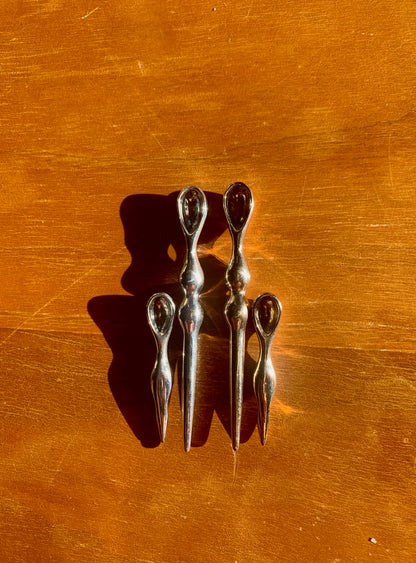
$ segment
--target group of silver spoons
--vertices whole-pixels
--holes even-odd
[[[186,256],[179,279],[183,290],[183,298],[178,311],[178,318],[183,330],[183,347],[181,397],[185,451],[190,451],[196,388],[196,379],[198,352],[198,337],[204,314],[200,299],[204,281],[204,275],[197,254],[197,243],[208,212],[207,202],[204,193],[198,188],[191,185],[180,192],[177,202],[178,214],[186,242]],[[224,195],[224,210],[232,240],[232,255],[224,278],[230,293],[223,310],[230,330],[230,361],[229,365],[231,412],[231,433],[233,450],[239,449],[243,394],[245,346],[245,336],[248,317],[248,310],[245,294],[250,279],[250,275],[242,248],[243,239],[253,210],[253,197],[249,187],[238,181],[229,186]],[[257,297],[252,307],[253,321],[260,345],[260,352],[253,378],[254,391],[258,407],[258,425],[261,443],[266,443],[270,412],[270,406],[276,383],[276,378],[271,359],[271,344],[280,320],[282,308],[276,296],[270,293],[265,293]],[[155,364],[151,374],[151,386],[155,403],[157,423],[161,442],[165,440],[168,415],[168,404],[173,382],[172,373],[168,357],[168,344],[175,315],[175,305],[168,293],[154,293],[147,303],[147,318],[156,342],[157,352]]]

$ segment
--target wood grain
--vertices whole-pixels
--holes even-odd
[[[122,0],[67,2],[63,0],[11,0],[0,5],[1,330],[1,460],[0,557],[2,561],[209,562],[379,561],[408,562],[415,559],[416,400],[416,193],[416,118],[415,109],[416,7],[414,2],[325,0],[177,2]],[[200,243],[206,279],[194,446],[188,455],[183,451],[179,395],[175,379],[166,444],[158,444],[149,380],[155,346],[145,322],[144,304],[153,290],[168,290],[178,302],[178,276],[183,258],[183,242],[175,212],[176,192],[193,183],[209,195],[210,215]],[[252,278],[247,294],[250,300],[266,290],[276,293],[283,305],[283,316],[272,354],[278,378],[266,447],[259,443],[251,378],[259,349],[250,328],[241,448],[235,458],[230,445],[227,377],[228,335],[222,312],[225,300],[224,270],[232,248],[221,210],[222,193],[235,180],[245,181],[254,191],[255,208],[244,246]],[[171,345],[172,364],[177,364],[182,334],[176,324]]]

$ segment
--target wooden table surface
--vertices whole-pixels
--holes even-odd
[[[158,2],[154,0],[10,0],[0,5],[1,357],[0,561],[5,562],[286,562],[412,561],[416,560],[416,192],[416,3],[412,0],[208,1]],[[180,302],[178,277],[185,253],[175,207],[178,191],[191,183],[206,191],[211,211],[201,238],[200,255],[206,277],[194,439],[190,454],[184,453],[176,373],[166,442],[159,445],[149,381],[156,350],[144,316],[144,303],[155,290],[167,290]],[[249,333],[241,448],[235,457],[231,448],[228,385],[228,331],[222,314],[225,301],[224,271],[232,249],[222,210],[222,195],[230,182],[242,180],[254,191],[255,208],[244,247],[252,278],[246,296],[251,300],[266,290],[277,294],[283,305],[282,321],[271,351],[278,378],[266,447],[260,446],[251,380],[259,348],[251,326]],[[177,365],[182,332],[175,322],[171,348],[172,364]]]

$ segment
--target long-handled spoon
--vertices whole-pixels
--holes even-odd
[[[180,282],[182,286],[184,296],[178,314],[184,335],[183,342],[182,382],[181,387],[184,439],[185,450],[189,451],[191,444],[195,394],[197,359],[197,341],[199,332],[203,319],[203,309],[198,298],[203,287],[204,277],[197,255],[197,242],[207,215],[207,204],[205,196],[201,190],[193,186],[189,186],[180,192],[177,203],[180,222],[185,236],[187,251],[186,258],[180,276]]]
[[[251,191],[244,183],[237,182],[230,185],[224,195],[224,209],[233,244],[232,254],[225,277],[230,295],[225,307],[225,315],[230,328],[230,389],[231,411],[231,427],[232,443],[234,451],[239,449],[242,406],[243,398],[245,341],[245,333],[248,315],[248,311],[245,296],[245,292],[250,279],[250,274],[242,250],[242,243],[253,208],[253,199]]]
[[[254,325],[260,344],[260,353],[253,379],[254,391],[257,400],[258,410],[258,426],[261,442],[264,445],[266,441],[269,422],[271,401],[274,393],[276,382],[275,372],[270,357],[271,344],[279,324],[282,312],[282,308],[280,303],[276,296],[270,293],[266,293],[259,296],[255,301],[253,305],[253,315]]]
[[[175,312],[175,306],[173,301],[169,295],[165,293],[155,293],[149,300],[146,307],[148,321],[156,342],[157,350],[156,360],[151,375],[151,386],[155,404],[158,428],[161,442],[165,442],[166,431],[168,416],[168,404],[172,386],[172,375],[167,352],[168,343],[172,328]]]

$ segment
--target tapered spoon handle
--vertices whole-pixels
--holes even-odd
[[[258,426],[261,442],[264,446],[266,442],[270,415],[270,407],[276,384],[276,378],[271,359],[271,344],[279,324],[281,318],[282,308],[280,302],[274,294],[266,293],[259,296],[255,301],[253,305],[253,320],[255,329],[259,340],[260,348],[260,352],[253,379],[254,392],[256,397],[258,408]]]
[[[183,291],[183,299],[179,308],[178,317],[184,333],[183,352],[181,394],[183,417],[183,425],[185,450],[189,451],[191,445],[196,382],[196,377],[198,353],[198,336],[203,319],[203,310],[199,298],[204,282],[204,275],[197,256],[197,242],[207,215],[207,204],[205,196],[200,189],[190,186],[181,191],[178,198],[178,210],[179,218],[186,241],[186,256],[180,276],[180,281]]]
[[[151,386],[155,404],[158,428],[161,442],[165,441],[168,416],[168,404],[172,386],[172,374],[169,362],[167,350],[175,313],[175,306],[173,301],[169,295],[165,293],[156,293],[149,299],[146,309],[148,322],[156,342],[157,351],[156,360],[151,375]]]
[[[224,195],[224,210],[233,244],[232,255],[227,269],[225,278],[230,294],[224,309],[226,319],[230,329],[230,374],[231,432],[233,450],[239,449],[243,395],[244,373],[245,335],[248,313],[245,296],[245,292],[250,279],[250,274],[243,254],[242,243],[253,209],[253,198],[250,189],[244,184],[239,181],[230,185]]]

